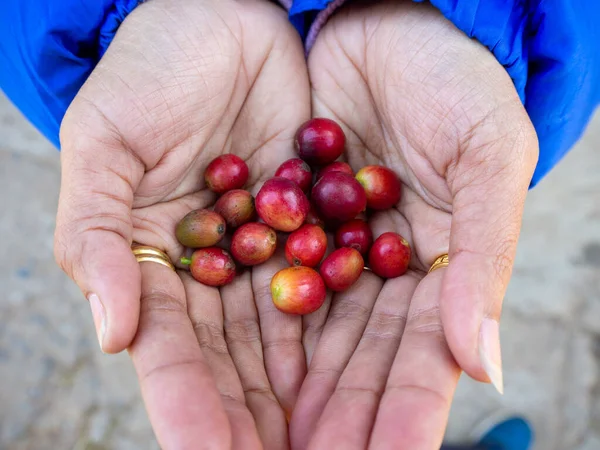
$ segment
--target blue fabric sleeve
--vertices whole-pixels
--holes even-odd
[[[536,130],[540,145],[540,157],[531,184],[532,188],[556,165],[582,135],[595,109],[600,102],[600,2],[596,0],[546,0],[530,1],[480,0],[476,1],[430,0],[438,9],[461,30],[471,37],[475,38],[490,49],[511,77]]]
[[[470,37],[475,38],[489,49],[508,72],[537,132],[540,146],[540,156],[530,187],[535,186],[561,159],[581,136],[600,101],[600,0],[430,0],[431,4],[458,28]],[[314,13],[325,8],[333,0],[295,0],[290,12],[290,19],[303,37],[307,30],[306,18],[314,17]],[[420,3],[425,0],[412,0]]]
[[[125,16],[144,0],[0,0],[0,88],[34,126],[58,148],[60,123],[69,105],[105,51]]]
[[[540,143],[540,157],[531,185],[535,186],[562,157],[582,135],[595,108],[600,102],[600,0],[429,0],[462,31],[488,47],[510,75],[536,129]],[[121,22],[142,0],[0,0],[0,87],[29,120],[52,142],[59,148],[58,134],[62,118],[68,106],[107,48]],[[295,0],[290,11],[290,20],[303,36],[318,12],[323,10],[332,0]]]

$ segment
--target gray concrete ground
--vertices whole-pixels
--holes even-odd
[[[60,170],[58,154],[19,114],[0,93],[0,255],[0,286],[0,449],[7,450],[100,450],[157,449],[141,400],[134,373],[126,355],[104,356],[98,351],[89,308],[77,289],[55,265],[51,252]],[[600,113],[581,142],[528,199],[516,268],[508,293],[501,326],[505,374],[505,396],[500,396],[490,387],[462,378],[453,406],[447,438],[462,439],[486,416],[505,409],[523,413],[534,422],[538,437],[536,450],[600,450],[600,200]]]

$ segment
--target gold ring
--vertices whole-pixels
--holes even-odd
[[[449,258],[448,254],[444,254],[435,259],[428,272],[429,273],[439,268],[445,267],[449,265]]]
[[[175,270],[173,265],[170,262],[156,256],[150,255],[137,255],[135,259],[139,262],[137,263],[146,262],[154,262],[165,266],[171,268],[169,269]]]
[[[138,244],[134,244],[132,247],[132,251],[138,263],[145,262],[154,262],[165,266],[175,270],[175,268],[170,259],[166,253],[156,248],[148,246]]]

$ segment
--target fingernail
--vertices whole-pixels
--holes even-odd
[[[499,322],[493,319],[485,318],[482,322],[480,329],[479,342],[479,354],[482,365],[492,383],[499,393],[503,395],[503,381],[499,327]]]
[[[101,350],[103,350],[103,342],[106,331],[106,315],[104,307],[98,296],[95,294],[91,294],[88,299],[91,309],[99,343]]]

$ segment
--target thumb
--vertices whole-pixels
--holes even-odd
[[[520,103],[516,100],[499,107],[480,121],[470,136],[453,169],[448,171],[448,181],[453,197],[449,253],[450,262],[442,283],[440,305],[443,326],[448,344],[457,362],[468,375],[480,381],[492,382],[502,394],[503,388],[499,327],[502,302],[511,274],[519,236],[525,199],[537,159],[537,141],[533,127]]]
[[[128,347],[137,331],[141,285],[141,275],[139,267],[131,250],[132,224],[131,212],[134,187],[138,185],[144,172],[143,164],[125,148],[116,131],[112,131],[100,114],[86,113],[83,120],[70,111],[65,117],[61,130],[61,184],[54,245],[55,257],[59,265],[76,283],[89,301],[101,349],[107,353],[117,353]]]

